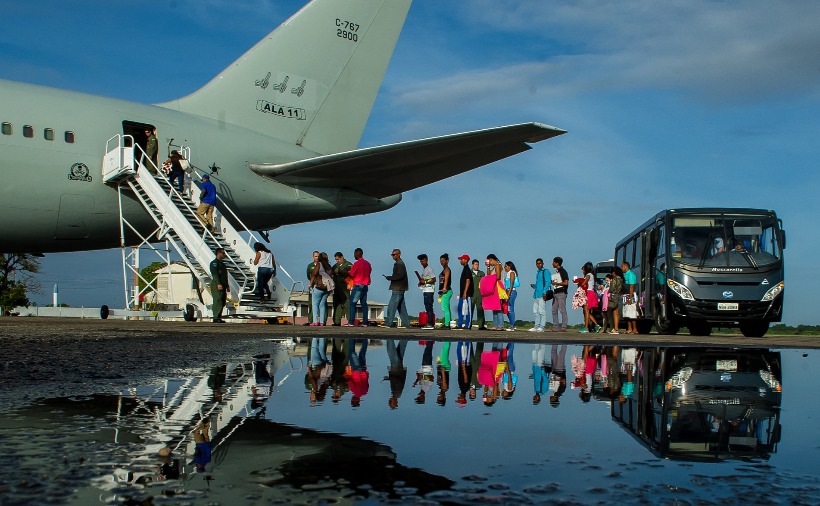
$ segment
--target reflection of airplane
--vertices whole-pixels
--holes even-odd
[[[120,246],[120,221],[117,189],[103,183],[100,172],[108,138],[124,134],[144,148],[147,128],[156,128],[160,146],[186,149],[194,166],[223,168],[212,178],[222,199],[250,229],[267,230],[286,224],[365,214],[390,209],[400,201],[402,193],[531,149],[529,145],[565,132],[534,122],[373,147],[356,149],[410,5],[410,0],[314,0],[199,90],[183,98],[156,105],[146,105],[0,80],[0,171],[5,175],[0,195],[0,250],[31,252],[77,251]],[[122,201],[123,217],[142,234],[154,229],[153,219],[129,192]],[[304,82],[295,93],[281,93],[289,77]]]
[[[761,349],[667,348],[637,348],[642,355],[642,367],[637,367],[630,395],[611,403],[612,418],[652,452],[662,457],[681,460],[716,460],[746,458],[767,458],[774,452],[780,439],[781,371],[780,353]]]

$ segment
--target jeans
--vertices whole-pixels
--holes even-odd
[[[434,292],[423,292],[423,297],[425,310],[427,314],[427,324],[431,326],[435,326],[435,318],[433,302],[434,300]]]
[[[266,294],[270,297],[272,294],[268,284],[273,275],[273,269],[268,267],[259,267],[257,271],[256,288],[256,292],[257,296],[261,299]]]
[[[546,326],[547,318],[546,305],[546,301],[541,297],[536,297],[533,302],[533,311],[535,318],[534,328],[543,328]]]
[[[515,301],[517,297],[517,290],[513,289],[510,294],[508,301],[508,317],[511,328],[515,328],[515,314],[514,307]]]
[[[178,186],[177,184],[178,192],[181,193],[184,191],[184,184],[185,172],[171,172],[169,176],[169,181],[173,187],[174,180],[178,180]]]
[[[403,367],[403,360],[407,344],[406,340],[398,341],[398,346],[395,340],[389,339],[386,342],[386,347],[390,365],[391,368],[399,368]]]
[[[349,362],[353,371],[362,371],[366,370],[366,353],[368,345],[368,339],[349,339]],[[357,342],[361,343],[358,354],[355,350],[355,346]]]
[[[449,290],[444,293],[440,295],[441,306],[443,311],[443,328],[450,328],[451,314],[450,306],[450,302],[452,295],[452,290]]]
[[[470,313],[471,307],[471,300],[468,296],[467,298],[459,298],[457,304],[457,327],[462,328],[471,329],[471,317]]]
[[[312,294],[312,304],[314,323],[318,323],[325,324],[327,319],[327,300],[329,295],[328,291],[318,289],[314,286]]]
[[[326,338],[311,338],[311,346],[309,364],[314,367],[327,363],[326,348]]]
[[[567,313],[566,306],[567,292],[562,293],[554,293],[554,297],[552,303],[552,310],[553,326],[557,328],[559,324],[558,312],[560,311],[562,318],[562,327],[565,331],[567,327]]]
[[[504,329],[503,318],[503,312],[500,310],[492,310],[493,318],[493,329]]]
[[[391,326],[394,321],[396,311],[398,310],[400,318],[400,326],[409,327],[409,318],[405,303],[405,291],[391,291],[391,297],[387,309],[385,320],[385,325]]]
[[[352,324],[355,320],[356,308],[357,303],[361,301],[362,312],[363,316],[362,320],[362,324],[366,326],[369,324],[368,319],[368,312],[367,301],[368,285],[355,285],[351,291],[349,305],[350,303],[350,314],[348,320],[348,322]]]

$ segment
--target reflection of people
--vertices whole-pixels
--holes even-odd
[[[546,361],[546,344],[535,344],[532,353],[532,371],[534,391],[534,395],[532,401],[535,406],[541,402],[541,396],[546,394],[548,391],[549,378],[550,370]]]
[[[218,248],[215,253],[215,259],[210,263],[211,286],[211,292],[213,300],[212,310],[214,323],[226,323],[222,319],[222,315],[227,299],[227,294],[229,290],[227,272],[227,268],[223,260],[226,256],[224,248]]]
[[[351,400],[351,406],[356,407],[360,405],[361,398],[366,395],[369,389],[369,375],[366,364],[366,354],[368,343],[368,339],[349,339],[349,358],[351,369],[350,376],[347,383],[352,395]],[[358,353],[356,351],[356,343],[360,344]]]
[[[196,213],[201,223],[208,228],[209,231],[214,232],[214,223],[213,214],[216,201],[216,190],[215,185],[211,182],[208,174],[204,174],[201,179],[202,181],[201,187],[200,204],[197,209]]]
[[[389,360],[388,374],[388,378],[390,385],[391,395],[388,402],[388,406],[392,409],[398,409],[398,401],[402,394],[405,385],[407,374],[407,370],[403,363],[404,354],[407,344],[406,340],[398,341],[398,346],[395,340],[388,339],[386,343],[386,347]]]
[[[565,362],[567,345],[552,345],[551,350],[552,375],[553,393],[549,399],[551,407],[558,407],[561,395],[566,391],[566,369]]]
[[[193,433],[195,442],[194,461],[197,471],[201,473],[205,471],[205,467],[211,460],[210,424],[210,420],[205,420],[196,426]]]
[[[416,375],[416,379],[412,386],[419,386],[420,390],[415,400],[417,404],[424,404],[426,399],[426,394],[430,389],[435,381],[433,368],[432,364],[433,360],[433,341],[427,341],[423,343],[425,347],[422,356],[422,364]]]

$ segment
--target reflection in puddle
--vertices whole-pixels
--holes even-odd
[[[51,502],[149,504],[176,501],[204,504],[337,503],[374,502],[515,503],[619,501],[623,502],[734,503],[755,500],[820,503],[818,476],[805,476],[803,454],[781,450],[782,353],[758,349],[734,349],[548,345],[542,344],[341,339],[315,338],[298,345],[270,344],[265,353],[246,360],[204,367],[201,373],[147,385],[135,385],[117,395],[51,399],[0,416],[0,451],[6,458],[0,469],[0,496],[3,504]],[[794,406],[788,418],[802,419],[813,406]],[[761,491],[758,483],[776,484]]]

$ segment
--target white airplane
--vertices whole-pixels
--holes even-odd
[[[383,211],[399,203],[402,193],[528,150],[531,144],[566,132],[540,123],[519,124],[359,149],[358,144],[412,0],[313,0],[208,83],[192,94],[163,104],[149,105],[0,80],[0,252],[61,252],[120,247],[120,212],[117,189],[102,182],[101,169],[108,139],[126,134],[142,147],[146,142],[145,128],[156,129],[160,147],[160,162],[173,146],[189,147],[192,164],[204,170],[220,168],[210,175],[221,198],[250,229],[262,231],[285,225]],[[123,202],[123,216],[141,232],[149,233],[155,226],[151,216],[134,197]]]

